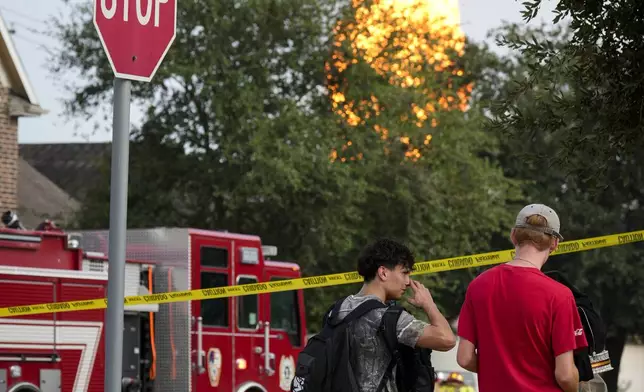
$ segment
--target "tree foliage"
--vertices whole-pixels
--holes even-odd
[[[467,110],[468,96],[480,70],[471,59],[475,47],[467,48],[460,31],[427,14],[424,2],[407,2],[407,9],[399,4],[370,1],[354,1],[354,10],[336,24],[332,53],[326,65],[332,111],[337,114],[343,146],[332,154],[332,158],[350,165],[364,164],[366,169],[362,174],[369,184],[365,214],[366,239],[384,236],[402,239],[415,248],[418,260],[428,260],[487,250],[493,234],[507,231],[512,213],[505,207],[519,197],[516,183],[504,177],[495,156],[498,151],[497,139],[483,131],[484,116],[480,110]],[[456,317],[465,288],[472,276],[470,271],[459,271],[441,276],[420,277],[432,288],[434,297],[449,317]]]
[[[576,1],[562,0],[557,3],[553,22],[560,24],[565,22],[570,32],[568,39],[556,46],[554,40],[545,38],[504,41],[507,46],[518,50],[534,59],[526,70],[529,76],[513,94],[515,98],[525,95],[538,84],[545,88],[539,96],[538,111],[524,112],[511,100],[497,109],[496,125],[501,128],[522,129],[547,129],[560,140],[562,147],[555,158],[557,163],[567,167],[567,174],[575,175],[595,186],[601,187],[614,180],[616,171],[625,178],[635,164],[632,160],[644,146],[642,131],[642,116],[644,105],[644,64],[643,60],[644,47],[640,35],[644,28],[644,10],[636,0],[618,2],[589,0]],[[532,0],[525,3],[524,20],[529,21],[537,15],[542,0]],[[565,80],[565,85],[546,85],[546,81]],[[589,154],[596,158],[592,163],[585,159]]]
[[[352,0],[353,11],[337,22],[334,29],[333,49],[325,65],[328,89],[333,111],[339,116],[339,122],[348,127],[342,148],[333,151],[332,157],[341,161],[362,159],[362,152],[359,143],[365,141],[361,136],[365,133],[371,140],[374,132],[379,136],[375,140],[385,140],[385,150],[396,156],[402,153],[406,159],[414,162],[420,159],[425,151],[431,148],[432,131],[438,124],[438,114],[443,111],[466,109],[471,86],[459,61],[463,54],[464,36],[458,25],[452,25],[424,0],[414,0],[406,2],[385,2],[369,0]]]

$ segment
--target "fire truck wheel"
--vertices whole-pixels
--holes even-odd
[[[247,382],[243,384],[237,389],[237,392],[267,392],[265,388],[262,385],[255,382]]]
[[[41,392],[41,390],[36,386],[30,383],[26,382],[22,382],[13,386],[8,392]]]

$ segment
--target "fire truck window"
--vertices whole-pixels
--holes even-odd
[[[299,317],[299,308],[297,291],[285,291],[281,292],[271,293],[270,304],[271,302],[271,328],[273,329],[286,331],[292,345],[297,347],[301,346],[301,341]]]
[[[217,267],[228,268],[228,250],[224,248],[220,248],[207,246],[202,246],[200,250],[201,265],[208,267]]]
[[[229,298],[219,298],[215,299],[201,300],[201,315],[203,318],[203,325],[212,326],[219,326],[226,327],[229,325],[228,314],[228,310]],[[228,278],[227,274],[214,272],[201,272],[201,288],[210,288],[223,287],[228,285]]]
[[[253,329],[257,326],[258,304],[258,295],[247,295],[237,297],[238,309],[238,326],[242,329]],[[253,277],[238,277],[238,285],[257,283],[257,278]]]

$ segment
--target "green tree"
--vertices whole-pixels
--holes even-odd
[[[484,106],[488,106],[492,120],[487,130],[497,135],[501,143],[499,158],[507,176],[522,181],[526,202],[545,202],[559,211],[564,235],[568,240],[641,229],[642,211],[640,205],[643,176],[635,163],[642,158],[642,151],[619,150],[620,158],[604,161],[606,144],[591,138],[586,141],[576,128],[597,103],[587,95],[593,87],[586,84],[585,76],[573,75],[575,70],[583,72],[582,59],[569,57],[568,49],[573,36],[570,30],[563,28],[523,28],[516,25],[508,25],[496,32],[499,41],[510,47],[523,49],[505,57],[479,56],[488,60],[486,76],[480,82]],[[642,326],[644,288],[640,283],[644,276],[641,244],[629,245],[555,257],[546,265],[546,269],[558,269],[566,273],[579,288],[588,293],[599,308],[608,328],[608,347],[615,370],[603,375],[611,392],[617,391],[620,360],[625,342],[640,333]],[[578,173],[603,173],[601,186]],[[540,50],[546,50],[552,55],[545,67]],[[622,116],[616,112],[604,112],[599,116]]]
[[[565,23],[570,32],[566,41],[555,48],[548,39],[509,41],[504,44],[531,56],[534,60],[526,71],[528,75],[518,95],[548,80],[566,80],[566,85],[561,85],[559,89],[551,88],[541,94],[538,110],[533,113],[521,113],[510,100],[503,107],[505,113],[497,119],[512,128],[547,126],[554,135],[560,139],[562,147],[556,157],[557,163],[567,166],[567,172],[600,187],[612,181],[617,170],[625,176],[630,172],[629,159],[638,155],[644,145],[642,129],[642,98],[644,90],[641,32],[644,28],[644,11],[637,0],[630,0],[619,2],[582,0],[578,1],[559,0],[555,9],[555,25]],[[537,16],[542,0],[525,1],[524,19],[528,21]],[[596,158],[590,163],[586,158],[590,153]]]
[[[400,239],[411,245],[419,261],[487,251],[493,234],[508,229],[513,216],[506,206],[520,196],[516,182],[507,179],[494,156],[498,148],[495,137],[483,132],[484,114],[478,109],[465,111],[469,89],[478,76],[467,60],[460,57],[457,33],[449,28],[433,29],[418,20],[416,25],[394,7],[388,8],[377,2],[357,1],[353,11],[347,11],[336,25],[332,51],[326,66],[331,105],[338,118],[338,145],[332,156],[340,164],[354,167],[367,184],[366,199],[362,207],[365,242],[383,236]],[[458,271],[449,274],[419,277],[433,290],[433,295],[449,318],[457,316],[471,271]],[[357,286],[324,289],[327,300],[356,291]],[[355,260],[361,247],[357,247],[347,260]],[[441,67],[434,63],[436,58],[441,59]],[[422,11],[424,2],[415,4]],[[414,13],[413,3],[407,13]]]

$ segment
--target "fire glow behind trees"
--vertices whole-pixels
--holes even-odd
[[[465,37],[460,28],[460,16],[457,0],[352,0],[353,16],[339,22],[334,29],[335,39],[331,59],[326,63],[327,85],[334,112],[340,116],[345,124],[351,127],[365,126],[374,130],[387,145],[386,150],[392,148],[394,143],[400,143],[406,159],[416,161],[421,157],[423,148],[429,146],[432,138],[431,128],[438,126],[437,112],[441,110],[466,110],[472,83],[459,83],[464,72],[454,59],[463,55]],[[413,123],[420,131],[416,134],[408,134],[379,123],[378,117],[391,106],[378,93],[377,88],[370,89],[368,96],[354,91],[355,74],[351,73],[351,67],[364,63],[386,84],[418,93],[399,114],[399,123]],[[344,161],[364,158],[361,151],[349,151],[353,143],[349,137],[345,137],[342,151],[332,150],[330,159]]]

